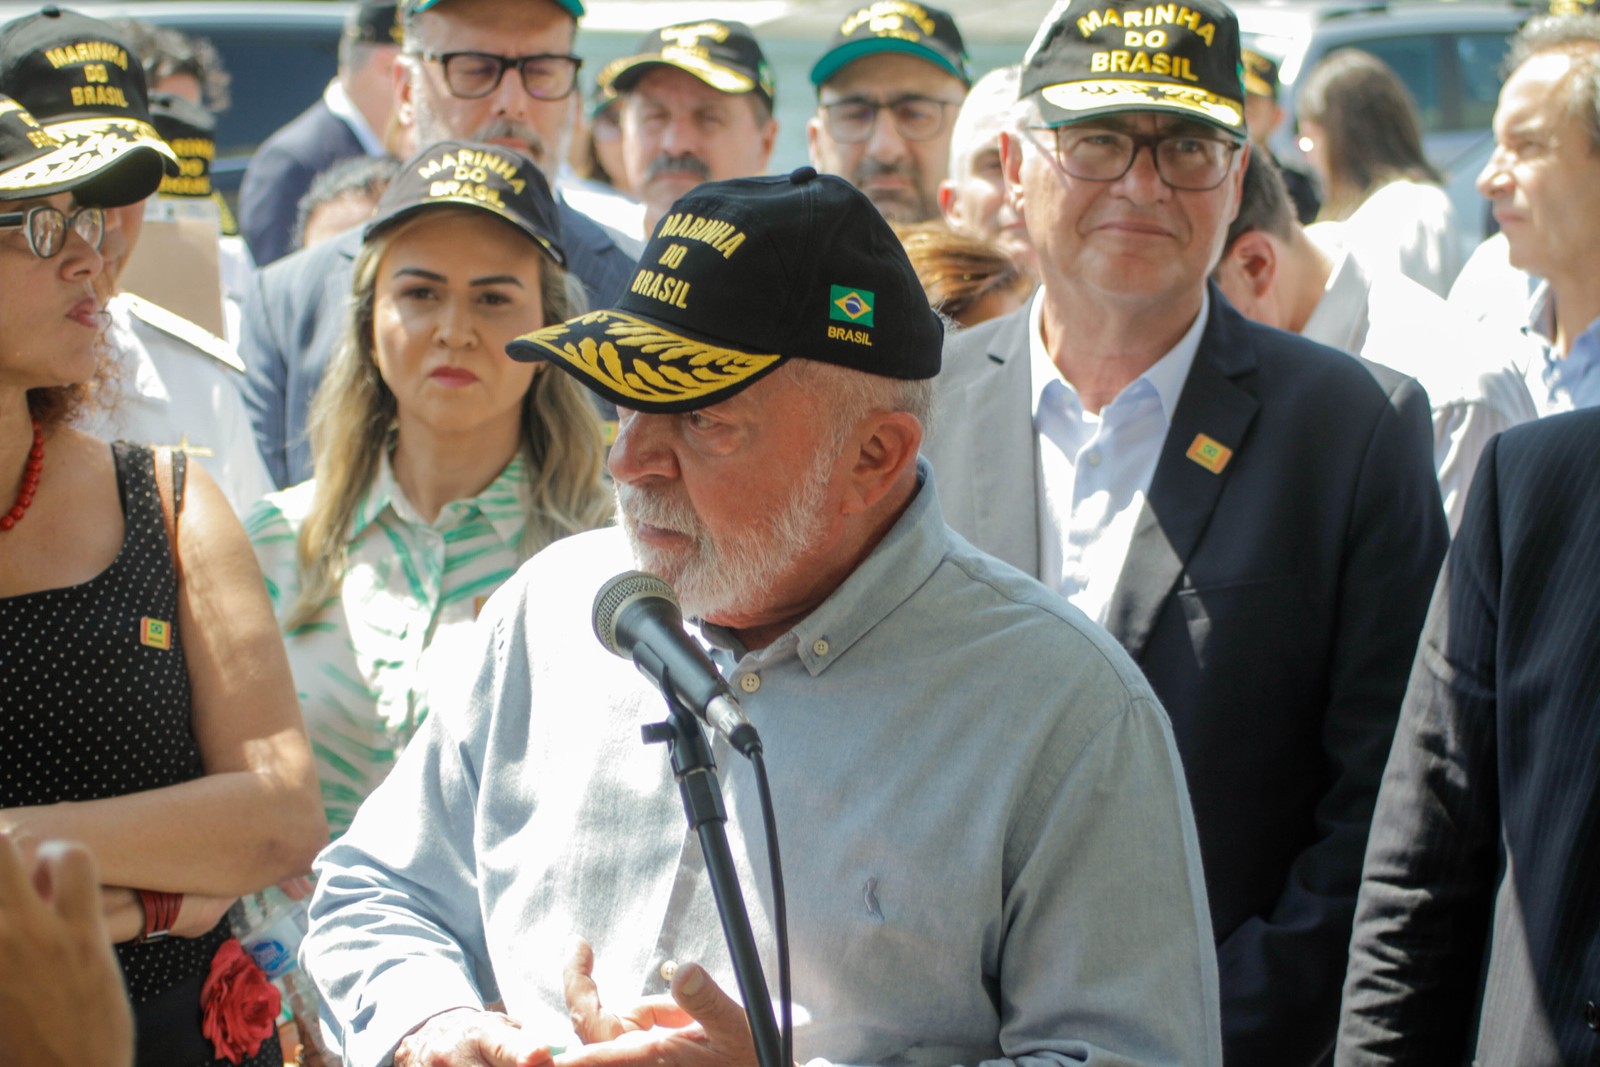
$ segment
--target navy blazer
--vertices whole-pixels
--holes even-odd
[[[319,99],[297,117],[274,133],[258,147],[247,167],[240,191],[238,205],[239,224],[255,262],[263,267],[290,253],[299,202],[320,173],[341,160],[366,154],[353,130]]]
[[[1375,813],[1360,895],[1336,1061],[1341,1067],[1462,1064],[1471,1061],[1487,1067],[1575,1067],[1600,1063],[1600,461],[1600,412],[1584,410],[1511,429],[1491,441],[1480,460],[1463,520],[1428,617]]]
[[[256,273],[244,297],[239,353],[248,368],[243,393],[262,454],[277,486],[283,488],[312,477],[312,462],[306,430],[310,403],[330,357],[346,326],[355,256],[361,247],[362,227],[358,226],[322,243],[300,251]],[[569,272],[581,282],[590,307],[612,307],[632,277],[634,262],[596,223],[557,199],[561,246],[566,254]]]
[[[1415,645],[1448,536],[1433,467],[1428,400],[1415,381],[1299,337],[1247,321],[1212,287],[1210,316],[1175,411],[1109,609],[1107,627],[1140,664],[1171,718],[1190,785],[1218,950],[1225,1062],[1231,1067],[1290,1067],[1323,1063],[1331,1052],[1367,828]],[[979,546],[1039,576],[1038,445],[1033,426],[1027,307],[1004,318],[952,336],[946,347],[938,414],[926,445],[949,523]],[[1218,471],[1188,457],[1200,434],[1232,451]]]

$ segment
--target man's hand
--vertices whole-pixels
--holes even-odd
[[[397,1046],[393,1060],[395,1067],[536,1067],[550,1062],[550,1048],[534,1039],[505,1014],[466,1008],[457,1008],[435,1015],[405,1037]]]
[[[564,973],[566,999],[574,1027],[586,1045],[559,1058],[555,1067],[660,1067],[670,1064],[686,1067],[755,1067],[757,1060],[744,1008],[724,992],[698,964],[684,964],[672,979],[671,998],[648,998],[620,1015],[605,1013],[592,977],[593,953],[587,943],[579,943]]]
[[[125,1067],[133,1061],[133,1025],[131,1012],[101,910],[99,878],[92,856],[80,846],[59,841],[40,842],[30,861],[8,836],[0,832],[0,1035],[0,1067]]]

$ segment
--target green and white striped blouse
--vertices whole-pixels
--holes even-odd
[[[403,496],[386,455],[372,487],[356,510],[342,589],[315,621],[283,634],[316,762],[330,831],[336,838],[348,828],[361,802],[381,782],[428,714],[428,696],[438,672],[458,669],[465,660],[458,654],[484,601],[524,562],[519,548],[527,507],[527,477],[520,452],[479,495],[447,504],[433,523],[425,522]],[[249,514],[245,524],[262,569],[281,625],[301,591],[295,541],[312,505],[315,479],[263,498]]]

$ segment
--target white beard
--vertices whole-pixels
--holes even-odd
[[[686,500],[619,482],[616,486],[618,512],[638,566],[665,579],[675,589],[685,618],[705,619],[715,615],[759,613],[778,581],[817,544],[827,520],[823,510],[836,453],[824,448],[782,509],[773,515],[760,517],[738,532],[714,539]],[[668,552],[640,542],[636,530],[640,523],[689,535],[695,544],[690,552]]]

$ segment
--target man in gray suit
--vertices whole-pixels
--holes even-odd
[[[397,68],[397,119],[402,127],[414,127],[419,147],[446,138],[502,144],[534,160],[552,181],[564,157],[574,117],[572,102],[580,61],[572,52],[582,0],[411,0],[404,8],[404,46]],[[358,229],[283,260],[262,272],[246,297],[240,351],[248,369],[246,400],[264,458],[279,487],[303,480],[311,475],[311,458],[305,430],[309,402],[344,322],[354,256],[361,235]],[[582,283],[591,307],[614,302],[631,276],[633,260],[600,226],[561,202],[557,204],[570,271]]]
[[[1025,57],[1017,134],[1005,133],[1002,152],[1008,190],[1038,251],[1042,289],[1027,308],[952,338],[941,377],[942,415],[927,443],[952,527],[1059,591],[1114,634],[1140,665],[1172,718],[1193,796],[1219,957],[1225,1061],[1232,1067],[1311,1067],[1330,1055],[1366,833],[1407,670],[1447,535],[1432,463],[1427,398],[1411,379],[1363,366],[1347,355],[1243,319],[1207,281],[1239,202],[1246,146],[1237,23],[1225,6],[1202,0],[1174,9],[1103,0],[1062,2]]]

